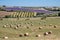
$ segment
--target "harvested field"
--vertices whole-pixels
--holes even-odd
[[[19,20],[16,19],[18,18],[2,18],[5,20],[0,21],[0,40],[5,40],[7,39],[3,39],[3,37],[8,37],[8,39],[7,40],[60,40],[60,18],[58,17],[47,17],[47,19],[45,20],[41,20],[41,18],[29,18],[31,20],[26,20],[25,22],[25,19],[29,19],[27,18],[19,18]],[[44,35],[45,32],[49,32],[52,31],[52,33],[45,36]],[[29,33],[29,36],[28,37],[24,36],[25,33]],[[18,27],[16,25],[19,25],[17,24],[22,25],[17,28],[17,30],[13,28]],[[4,28],[3,26],[5,25],[8,24],[8,26]],[[38,35],[39,33],[40,37],[36,37],[36,35]],[[20,34],[24,35],[21,37],[19,37]],[[11,25],[12,25],[14,26],[11,27],[7,27]],[[42,28],[40,31],[39,27],[43,27]],[[58,27],[54,28],[54,26],[55,25]],[[51,24],[52,24],[52,26],[48,26]],[[27,30],[27,25],[29,28]],[[30,25],[33,24],[33,26]],[[26,24],[25,25],[25,23],[26,23]],[[39,23],[40,23],[40,24],[39,25]],[[44,26],[45,25],[47,26]]]

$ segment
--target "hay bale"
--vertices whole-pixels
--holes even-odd
[[[14,29],[18,29],[18,27],[14,27]]]
[[[56,26],[58,25],[54,25],[54,28],[58,27]]]
[[[20,34],[19,33],[19,37],[22,37],[24,35]]]
[[[33,24],[30,25],[33,26]]]
[[[24,36],[29,36],[29,33],[25,33]]]
[[[3,37],[3,39],[8,39],[7,35],[6,37]]]
[[[20,28],[22,26],[20,23]]]
[[[49,26],[52,26],[52,24],[49,24]]]
[[[26,28],[29,29],[28,25]]]
[[[6,26],[9,26],[9,24],[6,24]]]
[[[44,18],[41,18],[42,21]]]
[[[44,36],[48,35],[48,32],[46,32],[45,31]]]
[[[8,26],[4,25],[2,26],[5,28]]]
[[[10,28],[14,27],[12,26],[14,25],[10,24]]]
[[[49,31],[48,34],[52,34],[52,31]]]
[[[38,34],[37,33],[36,37],[40,37],[42,35]]]
[[[39,29],[42,29],[42,27],[39,27]]]
[[[19,23],[18,25],[15,26],[20,27]]]

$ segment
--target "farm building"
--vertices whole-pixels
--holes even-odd
[[[47,10],[38,10],[36,9],[34,10],[34,9],[28,9],[28,8],[11,8],[11,7],[10,8],[8,7],[8,8],[5,8],[5,10],[7,10],[7,11],[16,11],[12,13],[14,15],[14,17],[20,16],[19,17],[36,17],[36,16],[39,16],[43,14],[49,14],[53,12]],[[17,12],[16,12],[17,11]]]

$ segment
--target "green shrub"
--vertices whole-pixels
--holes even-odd
[[[5,18],[11,18],[11,15],[5,15]]]
[[[58,16],[60,16],[60,13],[58,13]]]
[[[43,20],[47,18],[47,15],[45,13],[41,18],[41,20]]]

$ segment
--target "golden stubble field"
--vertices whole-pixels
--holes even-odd
[[[45,20],[41,20],[41,18],[20,18],[19,20],[16,18],[3,18],[3,20],[0,20],[0,40],[60,40],[60,17],[47,17],[47,19]]]

